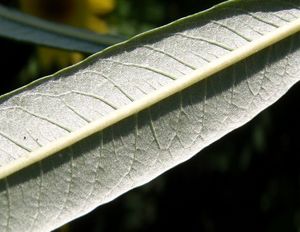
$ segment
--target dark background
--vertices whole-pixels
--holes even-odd
[[[171,170],[144,186],[137,188],[109,203],[99,207],[91,213],[77,220],[58,230],[67,232],[94,231],[146,232],[155,231],[201,231],[205,232],[224,231],[270,231],[274,232],[281,231],[295,232],[300,231],[300,166],[299,115],[300,85],[296,84],[282,99],[259,115],[249,123],[236,131],[231,133],[202,151],[195,157]],[[197,0],[166,1],[152,0],[119,0],[116,9],[107,19],[116,32],[130,36],[137,33],[172,21],[176,19],[208,8],[221,1]],[[0,89],[1,95],[30,81],[22,78],[22,72],[28,73],[30,61],[34,60],[35,46],[0,38],[1,60],[1,82]],[[49,70],[32,71],[33,76],[39,77],[57,70],[53,68]],[[2,3],[12,4],[12,1],[2,1]]]

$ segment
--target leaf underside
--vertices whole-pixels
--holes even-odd
[[[139,113],[79,142],[63,151],[18,172],[0,181],[0,231],[49,231],[92,210],[96,207],[113,199],[125,192],[149,181],[167,170],[188,159],[219,138],[244,124],[283,95],[288,89],[300,79],[300,34],[296,34],[167,99]],[[78,65],[42,79],[28,86],[3,96],[0,100],[0,168],[36,149],[79,129],[85,125],[153,92],[192,72],[244,45],[300,17],[300,1],[286,1],[254,0],[252,1],[231,1],[203,13],[197,14],[140,36],[95,55]]]

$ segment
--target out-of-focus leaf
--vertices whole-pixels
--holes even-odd
[[[31,43],[69,50],[87,53],[94,53],[100,51],[108,46],[113,45],[125,39],[121,37],[110,35],[102,35],[82,29],[75,28],[70,26],[55,23],[43,20],[20,12],[12,9],[6,8],[0,5],[0,36]]]

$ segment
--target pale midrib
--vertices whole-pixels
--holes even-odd
[[[115,111],[100,119],[93,121],[80,129],[71,133],[66,136],[52,142],[34,151],[29,153],[5,166],[0,168],[0,180],[19,171],[20,170],[46,158],[78,142],[87,137],[115,124],[120,121],[133,115],[161,101],[166,98],[171,96],[220,71],[260,51],[265,48],[278,42],[300,31],[300,18],[283,26],[265,35],[260,38],[245,45],[212,62],[184,77],[179,79],[160,89]]]

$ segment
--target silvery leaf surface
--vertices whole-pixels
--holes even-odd
[[[17,171],[0,179],[0,231],[50,231],[78,217],[136,187],[146,183],[167,170],[190,158],[202,149],[231,131],[243,125],[286,93],[290,87],[300,80],[300,35],[298,31],[291,36],[249,57],[159,102],[67,147],[44,159],[39,159],[32,165]],[[205,12],[199,13],[146,33],[94,55],[78,65],[61,71],[1,97],[0,102],[0,170],[18,160],[28,156],[31,152],[44,147],[84,128],[95,121],[113,114],[119,110],[164,88],[171,86],[173,82],[187,78],[196,70],[202,69],[219,59],[252,42],[300,18],[300,1],[250,0],[248,1],[229,1]]]

